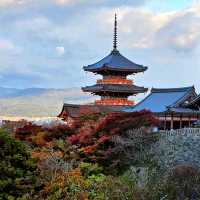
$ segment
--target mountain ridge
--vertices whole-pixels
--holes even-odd
[[[93,102],[96,98],[92,95],[83,93],[80,88],[77,87],[61,89],[47,88],[30,88],[24,89],[8,88],[0,87],[0,116],[20,117],[53,117],[57,116],[62,109],[63,103],[80,104],[84,104]]]

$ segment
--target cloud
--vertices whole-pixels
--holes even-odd
[[[63,56],[65,53],[65,48],[61,46],[57,46],[59,47],[56,47],[56,52],[58,56]]]
[[[0,71],[5,73],[12,72],[15,74],[19,73],[31,78],[26,80],[26,85],[34,86],[34,80],[40,73],[40,86],[56,85],[56,87],[67,87],[73,84],[77,86],[90,84],[94,84],[96,77],[91,75],[85,75],[82,69],[83,65],[90,64],[97,61],[110,51],[112,47],[113,23],[114,13],[118,7],[119,50],[136,63],[142,64],[150,66],[149,70],[137,80],[145,86],[155,86],[160,83],[159,87],[169,83],[167,76],[170,77],[170,85],[175,86],[181,83],[170,75],[170,66],[172,71],[176,72],[181,69],[187,71],[187,66],[190,65],[192,71],[198,71],[197,67],[200,63],[199,57],[200,47],[200,27],[199,18],[200,8],[197,4],[185,9],[169,12],[155,12],[143,7],[137,7],[146,1],[106,1],[102,0],[96,1],[62,1],[48,0],[49,3],[47,7],[39,7],[33,10],[31,8],[20,11],[20,15],[8,13],[4,14],[0,13],[0,22],[4,28],[1,29],[0,38]],[[23,56],[19,56],[11,57],[9,52],[15,51],[20,46],[23,51]],[[193,84],[197,78],[188,79],[188,73],[182,74],[183,80]],[[56,82],[55,71],[59,74],[60,79]],[[43,0],[43,6],[48,1]],[[161,73],[161,71],[165,72],[165,76]],[[0,83],[5,84],[2,80]],[[33,2],[40,2],[36,0]],[[158,78],[162,80],[157,81]]]
[[[128,8],[121,10],[119,18],[119,37],[124,38],[122,43],[123,47],[143,49],[147,49],[158,48],[156,49],[164,48],[173,49],[181,52],[194,50],[196,47],[200,45],[200,7],[198,4],[189,8],[183,10],[170,12],[156,13],[146,9]],[[105,16],[111,15],[110,10]]]
[[[72,5],[82,3],[84,2],[80,0],[73,1],[75,0],[55,0],[55,4],[56,3],[59,5]]]
[[[4,39],[0,39],[0,49],[3,50],[13,50],[15,47],[13,43],[8,40]]]
[[[89,7],[97,7],[95,6],[103,7],[107,7],[126,6],[138,6],[143,5],[148,1],[146,0],[94,0],[96,1],[92,0],[0,0],[0,8],[4,8],[11,7],[19,8],[23,6],[30,6],[34,5],[47,7],[51,4],[55,4],[59,6],[70,6],[68,7],[75,6],[84,6],[84,8]]]
[[[68,5],[66,6],[73,5],[80,5],[80,4],[88,6],[124,6],[131,5],[135,6],[142,5],[146,2],[148,1],[146,0],[98,0],[94,1],[88,0],[54,0],[55,2],[56,3],[60,5],[66,5],[64,6]]]
[[[27,5],[33,2],[33,0],[0,0],[0,8],[14,7],[18,7],[19,5],[19,7],[23,5]]]
[[[15,0],[1,0],[0,3],[0,7],[3,7],[11,5],[15,3]]]
[[[1,54],[6,54],[19,55],[21,53],[22,49],[22,48],[17,46],[12,42],[9,40],[0,38],[0,50]]]
[[[177,51],[193,51],[195,48],[199,46],[200,38],[200,23],[199,25],[200,17],[200,13],[199,15],[200,10],[200,6],[196,4],[196,6],[190,8],[183,11],[180,11],[171,15],[171,16],[168,22],[162,26],[162,28],[158,31],[157,36],[163,37],[162,38],[163,44],[169,47],[173,48]]]

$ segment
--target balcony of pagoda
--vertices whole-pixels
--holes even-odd
[[[111,78],[107,79],[101,79],[97,80],[97,84],[114,84],[129,85],[133,85],[133,81],[131,80],[119,78]]]
[[[106,99],[96,100],[95,103],[96,105],[100,105],[115,106],[132,106],[134,105],[134,101],[131,101],[124,98],[115,98],[111,99]]]

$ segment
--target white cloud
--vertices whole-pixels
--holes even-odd
[[[125,7],[121,8],[119,12],[119,38],[122,38],[123,42],[121,43],[122,47],[145,49],[154,48],[171,48],[182,51],[189,50],[199,44],[200,36],[200,5],[195,4],[189,8],[179,11],[156,13],[143,8]],[[113,28],[113,17],[114,9],[104,9],[97,12],[92,12],[92,18],[88,15],[80,16],[74,20],[73,18],[65,23],[59,23],[44,16],[36,16],[38,17],[23,20],[16,23],[17,27],[16,29],[24,33],[29,33],[32,35],[42,39],[61,41],[81,41],[84,45],[88,40],[93,41],[97,35],[102,38],[106,36],[107,39]],[[72,0],[58,0],[62,3],[73,3]],[[95,28],[91,29],[91,24],[98,24]]]
[[[123,42],[121,44],[123,47],[144,49],[155,48],[170,48],[175,49],[181,51],[192,50],[195,46],[200,45],[200,6],[196,4],[191,7],[183,10],[171,12],[156,13],[146,9],[139,9],[131,7],[127,7],[120,10],[119,15],[119,38],[122,38]],[[107,11],[104,15],[106,19],[112,19],[113,11]],[[112,26],[113,20],[107,20],[108,25]]]
[[[101,58],[112,45],[113,20],[113,16],[116,9],[109,7],[99,9],[94,7],[90,9],[90,12],[86,11],[80,6],[74,9],[62,9],[59,14],[60,6],[51,7],[39,10],[33,13],[23,15],[5,24],[5,28],[2,32],[9,30],[8,40],[0,40],[0,49],[1,66],[9,66],[11,72],[16,64],[16,72],[20,67],[23,72],[27,72],[26,67],[32,74],[35,70],[39,73],[44,74],[47,72],[51,75],[50,71],[56,66],[60,66],[60,74],[64,73],[64,66],[74,66],[73,71],[69,68],[66,73],[72,74],[71,78],[75,83],[81,77],[84,72],[80,70],[80,65],[84,64],[88,64]],[[179,67],[189,66],[192,61],[191,68],[194,72],[198,70],[192,66],[198,66],[200,47],[200,6],[196,4],[187,9],[170,12],[163,12],[157,13],[142,7],[138,8],[131,6],[123,6],[118,9],[119,27],[119,49],[122,53],[127,52],[127,56],[135,62],[147,65],[151,67],[143,76],[147,74],[146,78],[141,77],[140,81],[144,79],[146,84],[155,85],[158,83],[169,83],[169,79],[164,77],[160,71],[164,68],[170,66],[173,71],[178,71]],[[10,59],[2,55],[2,50],[12,51],[16,49],[16,43],[24,46],[27,50],[20,58]],[[65,54],[66,48],[70,55],[67,60],[63,59],[55,59],[51,57],[52,51],[58,58]],[[62,5],[71,5],[79,1],[56,1]],[[166,69],[171,84],[176,83],[176,79]],[[182,80],[186,81],[188,77],[183,75]],[[16,39],[12,43],[9,39],[9,35],[12,39]],[[84,84],[92,79],[88,77]],[[189,54],[193,56],[183,56],[182,51],[185,55]],[[55,2],[55,0],[48,0],[50,3]],[[163,80],[157,81],[158,77]],[[47,0],[41,0],[43,3]],[[194,48],[196,52],[193,52]]]
[[[31,3],[34,1],[32,0],[0,0],[0,8],[12,6],[12,7],[19,6]]]
[[[6,55],[12,55],[10,54],[14,55],[18,55],[22,52],[22,48],[14,44],[12,41],[5,39],[0,38],[0,50],[1,54]]]
[[[0,0],[0,7],[8,6],[13,4],[14,2],[15,4],[15,0]]]
[[[63,56],[65,53],[65,48],[63,46],[60,46],[56,47],[56,52],[58,56]]]
[[[91,7],[91,5],[94,9],[96,6],[105,7],[116,7],[128,5],[133,6],[139,6],[145,4],[146,1],[147,3],[147,0],[128,0],[124,1],[120,0],[0,0],[0,8],[14,7],[27,6],[37,5],[38,6],[47,6],[52,4],[60,6],[77,6],[82,5],[86,7]]]
[[[13,43],[8,40],[4,39],[0,39],[0,49],[3,50],[13,50],[15,47]]]
[[[142,5],[146,2],[148,1],[146,0],[128,0],[124,1],[120,0],[51,0],[57,4],[62,6],[62,5],[66,6],[75,5],[83,4],[87,6],[100,6],[113,7],[127,5],[131,5],[135,6]]]
[[[69,5],[76,4],[81,2],[81,0],[55,0],[55,4],[56,3],[60,5]]]

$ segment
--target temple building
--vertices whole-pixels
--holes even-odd
[[[148,89],[140,86],[136,86],[132,80],[127,79],[127,76],[147,71],[147,67],[134,63],[122,55],[117,48],[117,17],[115,14],[113,49],[110,54],[94,64],[83,67],[86,72],[91,72],[102,76],[102,79],[97,81],[95,85],[83,87],[82,90],[89,93],[100,96],[100,100],[97,100],[91,104],[85,105],[64,104],[62,111],[58,116],[66,120],[79,118],[82,113],[89,112],[101,112],[105,113],[114,112],[134,112],[144,110],[150,110],[160,121],[160,129],[168,130],[173,129],[177,129],[191,126],[200,119],[200,95],[197,95],[194,86],[179,88],[153,88],[148,96],[136,105],[134,101],[128,99],[129,96],[135,95],[146,92]]]
[[[125,112],[133,112],[143,110],[149,110],[154,113],[154,114],[160,121],[160,129],[169,130],[174,129],[178,129],[186,127],[191,127],[200,117],[200,95],[198,96],[193,85],[192,87],[176,88],[166,88],[164,89],[152,88],[151,93],[144,99],[136,105],[132,107],[124,109]]]
[[[139,93],[143,93],[147,91],[147,88],[141,87],[134,85],[133,81],[127,79],[127,76],[130,75],[146,71],[147,67],[142,66],[135,63],[129,60],[125,56],[121,55],[117,48],[117,16],[115,15],[114,37],[113,44],[113,49],[110,54],[95,64],[89,65],[83,68],[86,71],[101,75],[103,78],[97,81],[95,85],[91,86],[84,87],[81,89],[85,92],[89,92],[96,95],[98,95],[102,98],[94,103],[97,105],[114,106],[132,106],[135,104],[134,101],[128,100],[129,96],[138,94]]]

